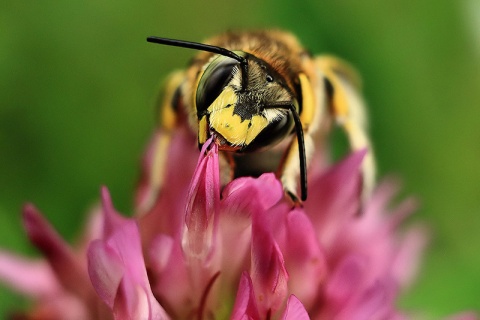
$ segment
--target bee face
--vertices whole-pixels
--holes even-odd
[[[243,52],[234,52],[240,56],[246,59],[246,67],[242,67],[240,62],[232,58],[219,55],[209,62],[199,77],[195,100],[199,127],[199,143],[203,144],[212,134],[221,151],[222,150],[241,152],[249,152],[273,146],[293,132],[294,122],[290,111],[278,106],[294,105],[298,108],[294,95],[288,87],[284,78],[267,63],[251,54]]]

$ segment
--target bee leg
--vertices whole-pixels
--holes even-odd
[[[179,107],[180,100],[179,89],[184,79],[184,72],[179,71],[173,73],[169,76],[160,93],[158,101],[158,109],[159,129],[157,133],[158,136],[153,143],[152,159],[148,168],[146,168],[147,189],[147,193],[140,201],[138,205],[138,210],[140,214],[149,210],[153,207],[164,184],[167,158],[173,131],[177,122],[177,111]]]
[[[299,149],[298,140],[295,139],[291,142],[279,168],[279,173],[281,182],[286,193],[293,202],[294,206],[301,206],[303,201],[297,196],[298,182],[298,178],[300,174],[300,167]],[[312,137],[308,132],[304,132],[304,142],[306,161],[307,166],[309,163],[314,150],[314,145]]]
[[[278,171],[279,176],[285,191],[293,202],[295,206],[301,206],[303,201],[307,199],[307,168],[314,151],[315,144],[313,137],[319,127],[318,123],[322,113],[316,108],[317,104],[315,97],[319,93],[315,91],[308,77],[304,73],[300,73],[298,80],[301,89],[302,101],[302,113],[293,115],[296,122],[296,130],[297,139],[292,140],[285,153]],[[297,195],[297,191],[298,187],[297,182],[299,175],[301,183],[301,200]],[[293,109],[291,113],[295,113]]]
[[[319,56],[314,60],[317,66],[325,78],[325,87],[327,95],[327,101],[330,113],[335,123],[341,126],[347,137],[352,151],[356,150],[367,149],[368,151],[361,165],[363,187],[362,192],[362,200],[364,200],[370,195],[375,184],[376,167],[372,145],[367,132],[367,121],[365,105],[360,93],[361,82],[360,78],[354,69],[346,63],[337,58],[329,56]]]

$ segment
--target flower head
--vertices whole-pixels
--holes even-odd
[[[93,216],[85,243],[77,251],[67,245],[32,206],[25,206],[24,217],[27,234],[47,259],[39,261],[29,261],[0,252],[0,276],[5,282],[36,299],[36,307],[25,315],[38,319],[205,319],[209,318],[254,319],[402,319],[408,317],[395,307],[395,300],[400,290],[411,282],[425,241],[425,232],[414,226],[401,235],[397,227],[415,208],[415,202],[409,199],[392,208],[389,204],[396,192],[395,182],[382,183],[366,202],[361,201],[360,165],[367,151],[355,152],[340,162],[320,170],[312,170],[309,200],[297,207],[285,196],[281,183],[272,173],[266,173],[257,178],[237,178],[221,189],[219,176],[218,151],[215,145],[207,142],[198,156],[198,162],[192,161],[192,149],[184,149],[193,140],[186,130],[179,130],[172,138],[167,165],[167,184],[149,211],[127,219],[116,212],[106,189],[102,189],[102,205]],[[148,186],[141,183],[137,195],[137,205],[141,207],[149,193]],[[149,155],[148,151],[145,162],[149,171]],[[474,320],[474,314],[461,315]],[[159,132],[154,140],[162,137]]]

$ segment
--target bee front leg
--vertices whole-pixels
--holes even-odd
[[[302,202],[298,196],[298,177],[299,179],[301,165],[300,165],[298,140],[293,139],[288,148],[282,160],[279,170],[279,176],[285,191],[296,205],[301,205]],[[304,132],[304,138],[306,161],[307,167],[309,163],[314,150],[314,143],[312,137],[308,132]]]
[[[311,80],[303,73],[298,74],[298,83],[300,84],[302,99],[302,105],[301,112],[298,116],[301,128],[301,132],[296,128],[297,139],[293,139],[284,155],[279,169],[281,181],[285,191],[290,197],[296,205],[301,205],[301,201],[297,195],[298,185],[297,183],[299,175],[304,174],[303,180],[301,177],[302,189],[302,199],[306,200],[307,183],[306,174],[307,168],[313,155],[315,147],[314,136],[317,132],[322,114],[322,110],[317,108],[320,97],[322,93],[319,89],[312,85]],[[299,132],[303,134],[303,151],[305,158],[302,169],[302,153],[299,144],[300,140],[298,136]]]

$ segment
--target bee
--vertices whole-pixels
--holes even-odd
[[[160,104],[160,124],[165,136],[156,148],[149,188],[156,194],[162,187],[166,157],[166,146],[172,133],[179,121],[184,122],[197,135],[199,148],[210,138],[218,145],[223,186],[233,178],[241,176],[257,176],[265,172],[275,172],[282,183],[284,189],[294,202],[299,204],[307,199],[307,171],[316,147],[324,143],[327,135],[335,123],[344,130],[352,150],[366,148],[370,149],[362,163],[363,193],[367,195],[373,186],[375,178],[375,168],[371,145],[367,132],[364,102],[360,94],[360,80],[355,70],[340,59],[328,55],[313,56],[303,48],[292,34],[278,30],[227,32],[201,43],[157,37],[148,37],[147,41],[163,45],[194,49],[200,51],[189,64],[186,70],[174,72],[168,78]]]

